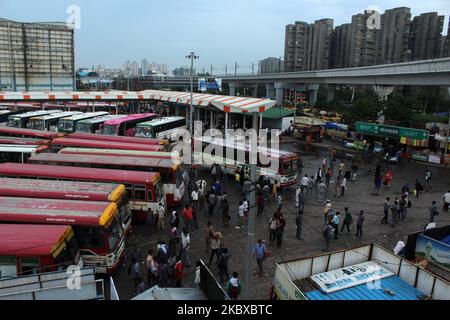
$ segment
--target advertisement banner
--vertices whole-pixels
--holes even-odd
[[[421,262],[425,260],[426,262],[442,268],[450,272],[450,246],[447,244],[433,239],[423,235],[419,235],[416,240],[415,257],[417,262]]]
[[[355,122],[355,130],[362,133],[366,133],[373,134],[385,137],[395,138],[399,139],[403,137],[410,139],[423,140],[429,140],[429,134],[427,130],[415,129],[393,126],[362,122]]]
[[[392,272],[373,261],[369,261],[363,263],[327,272],[311,276],[311,278],[320,288],[324,293],[330,293],[347,288],[367,283],[395,275]]]
[[[207,87],[206,80],[205,78],[200,78],[198,79],[199,83],[198,86],[198,90],[201,92],[205,92],[207,91]]]

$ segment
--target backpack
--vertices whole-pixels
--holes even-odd
[[[277,220],[273,218],[272,217],[270,224],[270,229],[275,230],[276,230],[278,226],[277,224]]]

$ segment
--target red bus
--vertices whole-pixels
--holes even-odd
[[[50,142],[50,140],[41,139],[29,138],[23,138],[4,136],[0,136],[0,144],[19,145],[36,145],[34,146],[48,145]]]
[[[131,225],[131,210],[125,188],[123,184],[109,183],[87,182],[25,179],[0,178],[0,195],[5,196],[56,199],[78,200],[91,201],[103,201],[116,203],[119,211],[119,218],[126,235],[130,231]]]
[[[147,172],[86,168],[79,168],[76,170],[67,170],[67,167],[59,166],[9,163],[2,163],[0,166],[0,176],[16,178],[25,178],[55,180],[79,181],[98,182],[106,182],[124,184],[129,198],[131,208],[136,215],[144,215],[146,210],[157,210],[159,202],[165,204],[166,199],[161,182],[160,173]]]
[[[5,222],[31,224],[71,225],[74,229],[75,239],[80,248],[80,253],[84,265],[95,267],[97,273],[112,273],[117,269],[123,257],[125,244],[124,243],[124,234],[120,223],[118,219],[118,212],[116,203],[106,202],[48,199],[11,197],[0,197],[0,221]]]
[[[55,132],[37,130],[22,128],[8,127],[4,126],[0,126],[0,134],[4,136],[18,137],[31,138],[38,138],[50,140],[54,138],[62,137],[66,134]]]
[[[134,136],[136,131],[136,126],[138,123],[148,121],[159,117],[159,114],[149,113],[144,113],[140,114],[132,114],[125,117],[111,120],[107,121],[103,124],[102,131],[103,134],[109,135],[130,136]]]
[[[74,238],[74,233],[72,227],[68,225],[34,225],[12,224],[0,224],[0,280],[8,279],[32,274],[55,271],[62,271],[71,265],[78,264],[79,260],[79,254],[78,247]]]
[[[112,149],[134,150],[149,151],[164,151],[166,147],[161,145],[151,145],[135,144],[115,142],[104,141],[92,140],[81,139],[63,138],[57,138],[52,141],[51,147],[53,152],[57,152],[65,147],[74,147],[89,148]]]
[[[178,162],[182,162],[179,152],[175,151],[170,152],[164,151],[147,151],[131,150],[109,149],[82,148],[68,147],[60,150],[58,153],[63,154],[75,154],[94,155],[113,156],[128,157],[151,158],[174,160]]]
[[[176,206],[180,204],[185,191],[183,176],[183,165],[180,163],[174,163],[172,160],[166,159],[131,157],[85,155],[73,154],[67,155],[59,153],[45,153],[32,156],[28,159],[28,163],[36,164],[59,165],[66,166],[85,167],[109,169],[142,171],[147,172],[159,172],[164,188],[166,195],[167,205],[172,206]]]
[[[119,142],[124,143],[143,144],[152,145],[163,145],[168,144],[168,141],[161,139],[152,139],[140,138],[125,136],[117,136],[97,134],[81,133],[72,133],[67,136],[68,138],[81,139],[95,140],[102,141]]]

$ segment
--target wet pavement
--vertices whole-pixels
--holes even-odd
[[[432,190],[421,194],[419,199],[412,197],[412,206],[408,211],[408,216],[395,227],[381,224],[385,197],[390,196],[391,200],[400,195],[401,187],[407,182],[413,188],[416,178],[424,183],[426,164],[410,163],[406,162],[394,165],[380,161],[382,171],[388,167],[392,169],[393,175],[391,190],[381,190],[378,194],[374,194],[373,176],[378,160],[373,158],[371,164],[358,163],[359,171],[356,181],[347,181],[347,190],[343,198],[333,197],[334,189],[331,185],[326,198],[331,200],[333,209],[343,212],[345,206],[354,214],[364,209],[365,215],[362,238],[355,238],[356,226],[356,215],[350,234],[345,229],[337,240],[331,239],[330,250],[337,250],[374,242],[391,250],[400,239],[406,243],[407,235],[423,229],[429,218],[429,208],[433,200],[437,201],[440,213],[436,220],[438,226],[450,223],[450,213],[442,213],[443,195],[450,187],[450,169],[429,166],[432,173]],[[269,231],[269,220],[277,208],[275,203],[267,204],[262,217],[256,219],[255,239],[262,238],[271,254],[264,262],[264,274],[261,278],[256,275],[256,260],[252,263],[254,275],[252,282],[252,299],[268,299],[270,287],[274,280],[275,263],[285,260],[295,259],[322,253],[325,243],[322,235],[323,219],[323,204],[319,203],[317,192],[307,199],[303,217],[302,240],[297,240],[295,236],[296,232],[295,217],[298,210],[294,207],[295,185],[284,191],[283,213],[287,221],[281,248],[268,245]],[[200,259],[208,263],[209,255],[205,250],[205,232],[206,222],[210,220],[215,230],[221,232],[223,236],[222,242],[229,250],[232,256],[229,261],[228,272],[238,271],[242,282],[245,271],[245,252],[247,245],[247,229],[237,229],[238,219],[238,203],[242,198],[240,191],[236,187],[231,175],[225,187],[230,205],[230,213],[231,219],[229,227],[222,226],[220,216],[209,217],[206,213],[198,214],[199,228],[191,234],[191,264]],[[150,237],[146,234],[145,225],[136,225],[132,234],[127,240],[127,249],[136,243],[142,251],[142,258],[145,259],[147,250],[151,248],[156,249],[156,244],[159,239],[167,239],[168,228]],[[300,152],[296,143],[288,143],[281,147],[303,155],[303,174],[313,175],[322,162],[323,155]],[[114,277],[115,284],[121,299],[131,299],[134,295],[134,281],[127,273],[127,267],[122,267]],[[187,274],[182,283],[186,287],[193,287],[193,268],[185,269]],[[205,168],[198,172],[199,177],[211,182],[209,169]],[[146,279],[145,265],[141,264],[141,276]],[[344,160],[347,169],[351,166],[351,161]],[[217,269],[213,261],[212,270],[217,274]],[[341,159],[337,159],[335,169]],[[180,227],[184,224],[181,220]],[[343,218],[341,214],[341,226]]]

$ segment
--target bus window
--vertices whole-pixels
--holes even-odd
[[[103,236],[102,229],[97,227],[91,227],[93,228],[85,227],[78,227],[74,226],[75,232],[78,236],[78,243],[80,247],[85,247],[104,248]]]
[[[109,248],[110,250],[114,250],[117,245],[117,244],[121,238],[122,234],[122,230],[120,226],[118,224],[117,219],[114,219],[114,220],[108,228],[107,233],[108,234]]]
[[[66,247],[61,251],[57,257],[55,257],[55,261],[58,266],[58,269],[68,267],[72,262],[73,257],[76,257],[78,250],[78,246],[76,242],[75,237],[73,237],[67,242],[66,243]]]
[[[148,196],[147,200],[148,202],[152,202],[153,200],[153,194],[152,190],[148,190]]]
[[[15,277],[17,276],[16,257],[0,257],[0,279],[4,279],[8,278]]]
[[[126,191],[127,195],[127,198],[131,198],[132,194],[132,185],[128,184],[125,184]]]
[[[137,201],[145,201],[146,192],[145,187],[144,185],[135,185],[134,188],[134,199]]]
[[[182,184],[183,180],[182,174],[179,166],[176,170],[175,175],[176,173],[176,187],[178,188]]]
[[[21,269],[20,273],[23,275],[32,274],[38,273],[37,272],[39,268],[39,258],[21,258],[21,259],[20,263]]]

